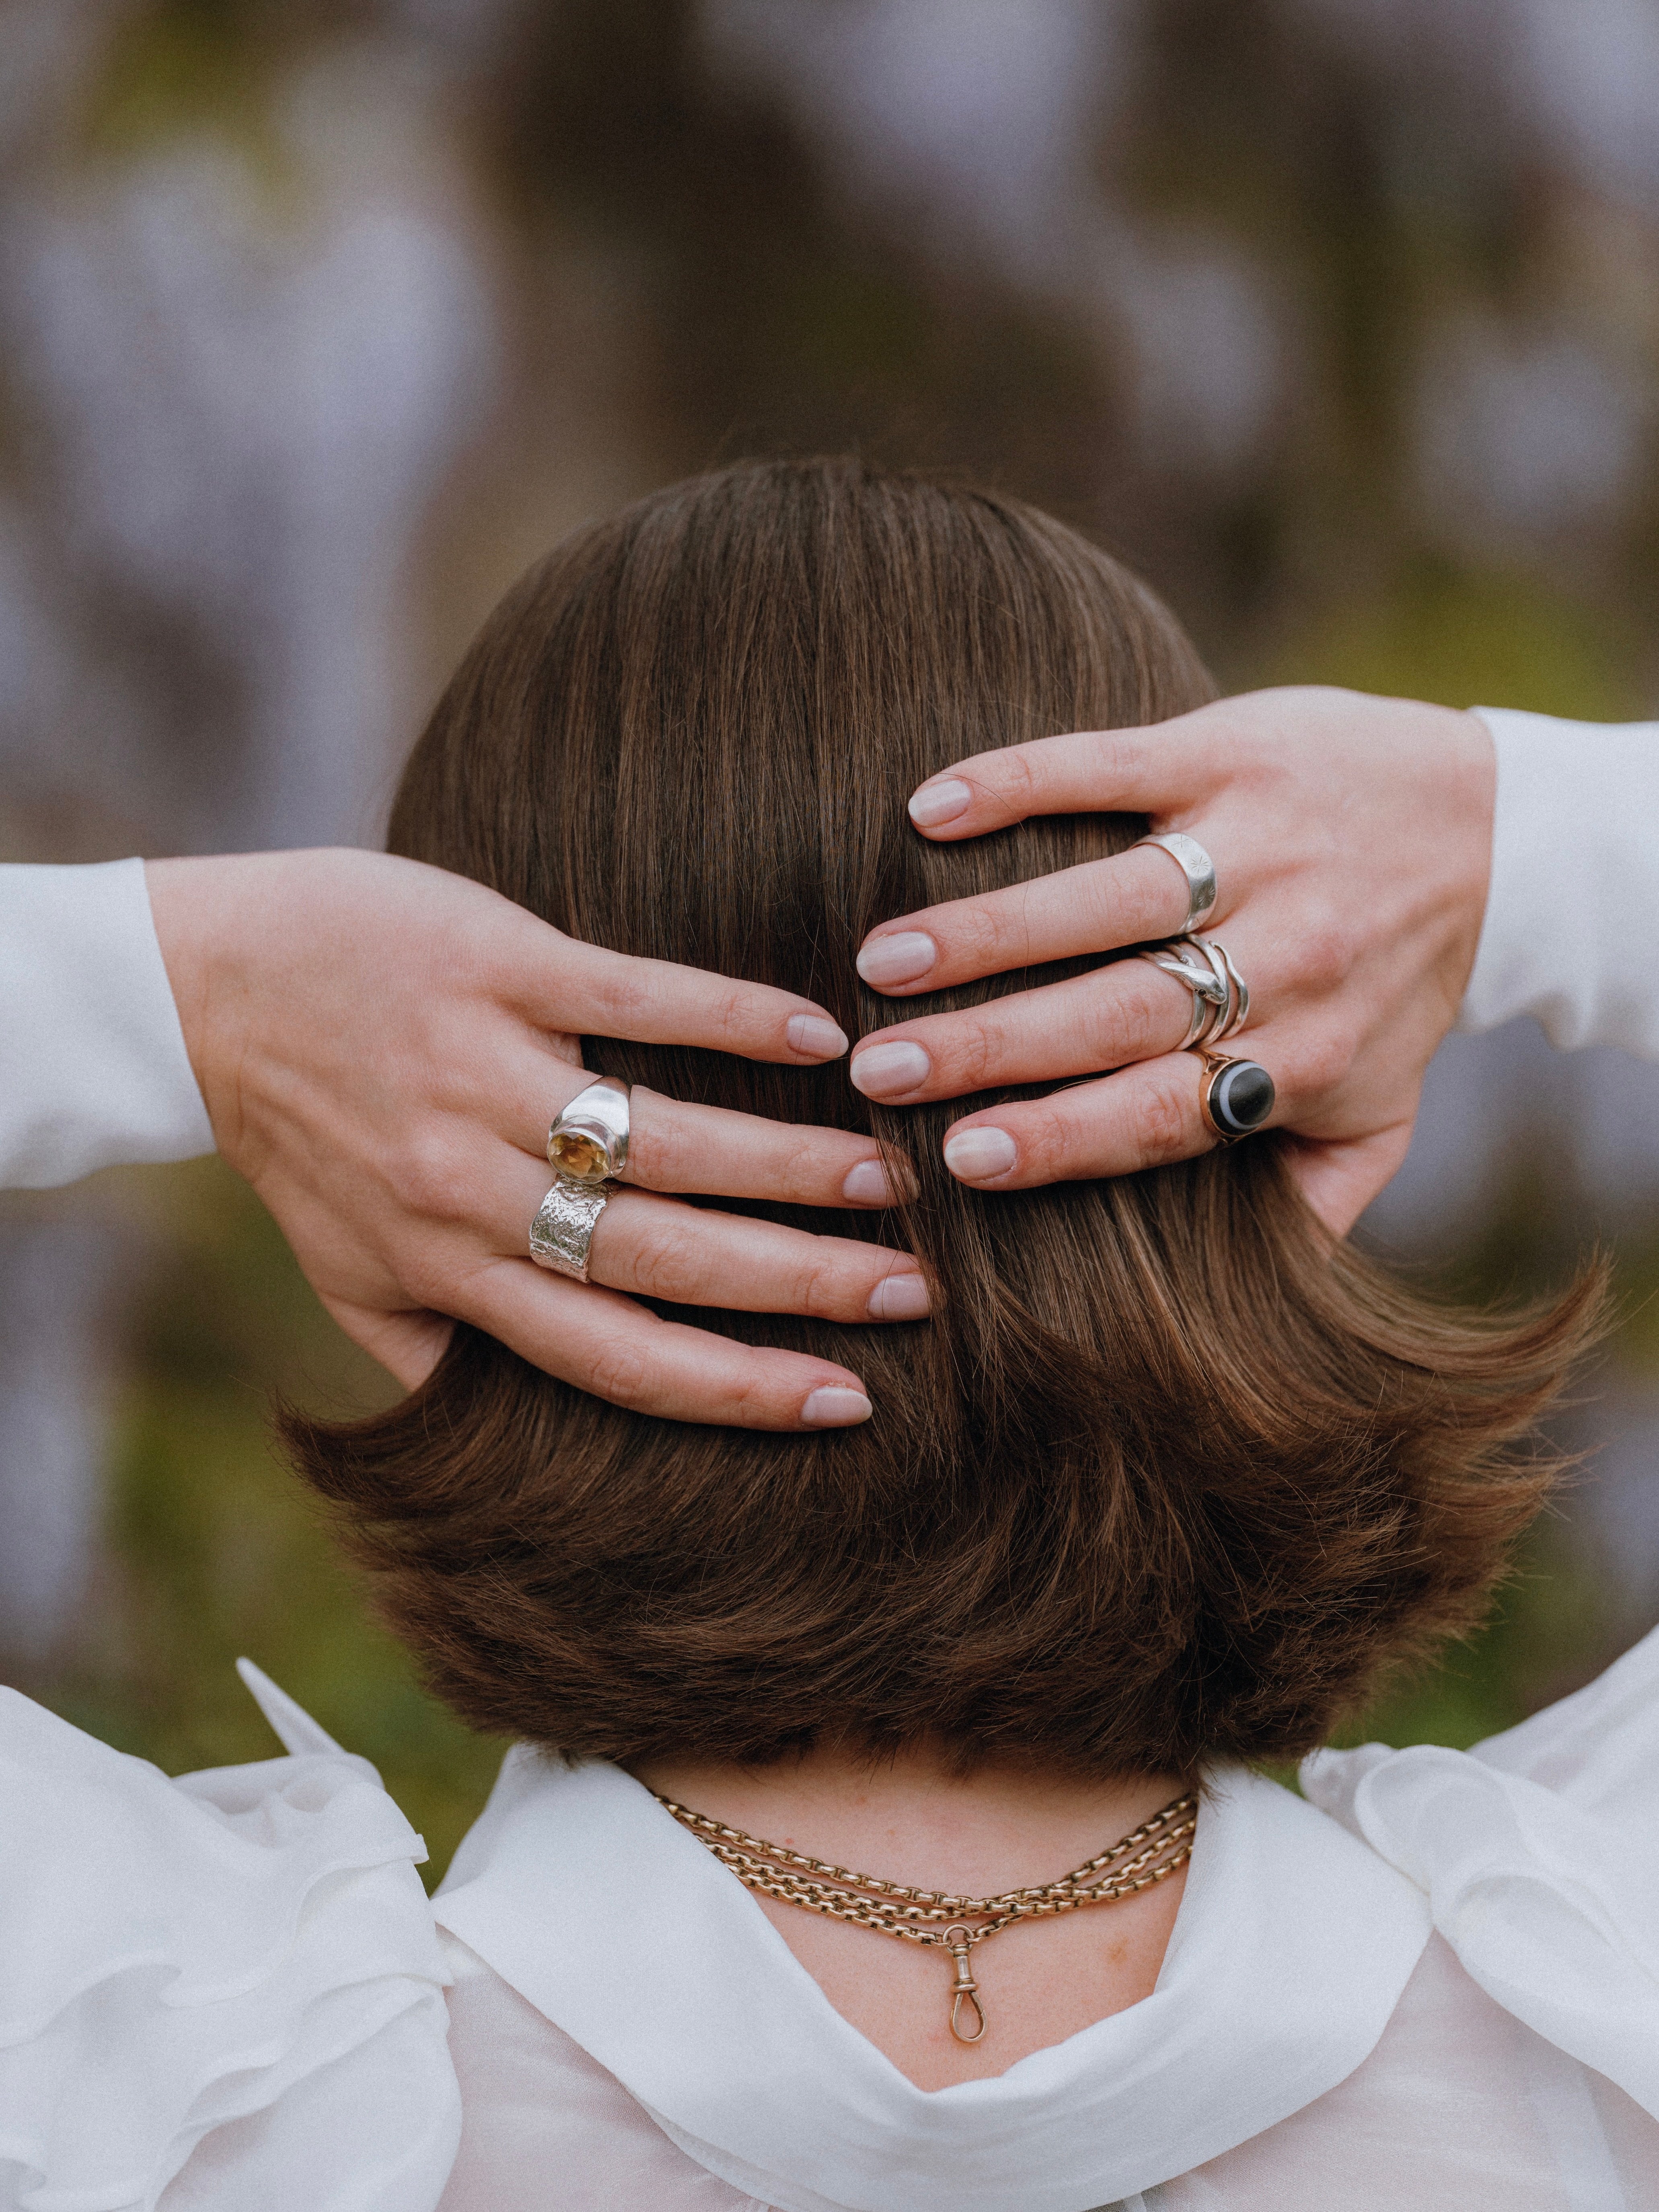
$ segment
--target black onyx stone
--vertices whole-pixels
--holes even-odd
[[[1243,1135],[1260,1127],[1273,1108],[1276,1094],[1273,1079],[1265,1068],[1255,1061],[1240,1061],[1223,1071],[1210,1091],[1210,1110],[1218,1127],[1230,1135]]]

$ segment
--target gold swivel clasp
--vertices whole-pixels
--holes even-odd
[[[986,2020],[976,1993],[978,1986],[971,1972],[969,1930],[957,1924],[944,1931],[944,1941],[950,1950],[956,1971],[950,2024],[952,2035],[965,2044],[975,2044],[985,2033]],[[974,2025],[971,2031],[963,2024],[963,2002],[971,2008]]]

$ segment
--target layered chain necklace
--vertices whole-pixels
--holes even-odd
[[[954,1966],[950,2027],[959,2042],[975,2044],[986,2032],[986,2017],[970,1966],[971,1951],[991,1936],[1018,1922],[1121,1900],[1152,1887],[1174,1873],[1191,1856],[1198,1802],[1190,1792],[1178,1798],[1097,1856],[1055,1881],[985,1899],[930,1892],[826,1863],[736,1830],[658,1795],[657,1801],[749,1888],[772,1899],[913,1943],[947,1950]],[[971,2027],[963,2008],[971,2008]]]

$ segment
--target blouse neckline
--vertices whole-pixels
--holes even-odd
[[[787,2212],[1086,2212],[1182,2173],[1272,2126],[1343,2081],[1375,2047],[1431,1931],[1424,1893],[1327,1815],[1278,1786],[1236,1767],[1209,1775],[1183,1896],[1153,1994],[992,2078],[922,2091],[836,2011],[746,1890],[629,1775],[598,1761],[572,1768],[522,1745],[509,1753],[487,1808],[464,1843],[434,1904],[437,1919],[616,2076],[708,2170]]]

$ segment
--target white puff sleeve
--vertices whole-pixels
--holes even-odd
[[[442,1954],[416,1865],[425,1850],[367,1762],[345,1753],[273,1686],[246,1666],[244,1674],[291,1748],[291,1756],[169,1780],[151,1765],[111,1750],[14,1692],[0,1690],[0,2205],[13,2212],[429,2212],[441,2197],[460,2136],[459,2094],[447,2046]]]
[[[1645,1059],[1659,1060],[1659,994],[1651,982],[1652,948],[1659,943],[1659,723],[1605,725],[1559,720],[1529,713],[1477,708],[1494,738],[1498,773],[1492,878],[1482,934],[1458,1026],[1479,1031],[1530,1012],[1556,1047],[1616,1046]]]
[[[45,1188],[67,1183],[104,1166],[125,1163],[177,1161],[214,1151],[213,1133],[191,1065],[153,921],[143,863],[136,859],[88,866],[0,866],[0,1188]]]
[[[1427,1894],[1435,1923],[1471,1978],[1506,2010],[1561,2050],[1606,2075],[1651,2114],[1659,2118],[1659,1631],[1656,1631],[1587,1688],[1465,1753],[1427,1744],[1395,1751],[1381,1745],[1315,1754],[1301,1769],[1306,1796],[1370,1845]]]

